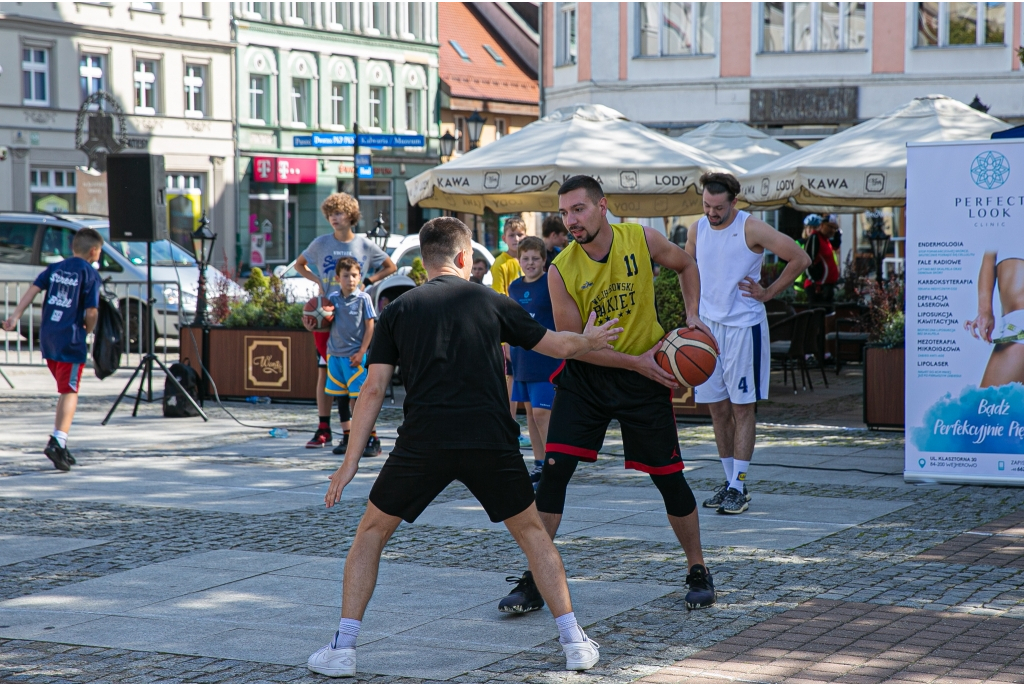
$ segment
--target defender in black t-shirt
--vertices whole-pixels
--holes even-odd
[[[537,586],[555,617],[569,670],[586,670],[599,660],[598,646],[583,633],[573,614],[562,560],[543,527],[534,504],[533,487],[518,447],[518,425],[509,414],[501,342],[558,358],[572,358],[608,347],[618,337],[617,318],[597,328],[592,315],[582,334],[550,331],[535,321],[514,300],[469,282],[473,256],[470,230],[458,219],[443,217],[428,222],[419,233],[422,258],[430,280],[392,302],[380,315],[368,357],[368,373],[353,419],[350,447],[340,468],[332,475],[325,501],[329,508],[340,500],[343,489],[354,477],[366,441],[400,357],[407,394],[404,405],[405,418],[395,447],[378,476],[345,563],[341,623],[333,641],[309,657],[308,667],[315,672],[334,677],[355,675],[355,645],[360,623],[376,583],[380,552],[403,519],[411,523],[452,480],[461,480],[480,502],[493,522],[503,521],[527,557]]]

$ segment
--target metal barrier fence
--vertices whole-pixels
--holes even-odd
[[[145,309],[147,300],[146,281],[111,281],[104,284],[104,288],[115,295],[124,320],[127,340],[126,355],[122,359],[121,366],[135,366],[146,351],[148,340],[153,339],[155,353],[162,356],[162,362],[176,361],[179,344],[179,326],[191,320],[194,312],[181,312],[179,305],[181,298],[180,284],[175,281],[153,281],[153,316],[147,337]],[[39,346],[39,324],[45,293],[39,293],[23,314],[19,327],[13,332],[0,331],[0,365],[13,366],[34,366],[45,365]],[[19,301],[31,285],[31,281],[0,279],[0,292],[4,293],[0,305],[0,320],[5,320],[13,314]],[[90,365],[92,338],[91,334],[88,338]]]

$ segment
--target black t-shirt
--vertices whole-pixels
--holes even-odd
[[[500,342],[531,350],[549,330],[535,321],[515,300],[452,275],[435,278],[403,294],[384,309],[376,325],[367,364],[400,364],[406,391],[403,423],[399,428],[394,453],[411,457],[426,450],[452,449],[518,450],[519,427],[510,414],[504,371],[504,358]]]

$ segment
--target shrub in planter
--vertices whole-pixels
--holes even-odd
[[[662,327],[667,331],[682,327],[685,323],[686,315],[684,302],[682,298],[677,272],[662,266],[654,282],[657,315]]]
[[[247,301],[227,301],[226,314],[220,322],[227,328],[279,328],[302,329],[302,304],[288,302],[281,279],[273,275],[268,278],[259,268],[253,268],[249,277],[243,286],[247,294]],[[215,311],[223,311],[223,301],[219,294],[215,300]],[[228,299],[225,294],[222,299]]]

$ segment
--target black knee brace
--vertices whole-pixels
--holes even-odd
[[[350,398],[347,394],[342,396],[338,396],[337,400],[339,420],[342,422],[350,421],[351,417],[350,410]]]
[[[651,479],[661,493],[664,501],[667,514],[676,517],[683,517],[688,515],[696,509],[696,503],[695,498],[681,470],[672,474],[660,475],[651,474]]]
[[[545,459],[541,477],[536,492],[536,503],[538,511],[553,514],[563,514],[567,486],[579,462],[579,458],[559,453],[550,453]]]

